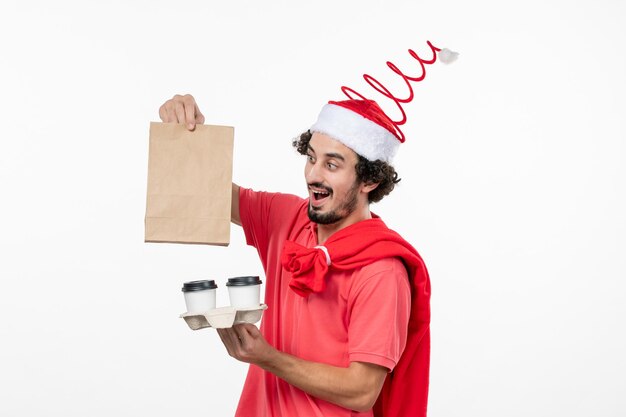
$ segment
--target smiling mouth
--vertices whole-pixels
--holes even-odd
[[[313,192],[313,196],[314,200],[318,201],[323,199],[327,198],[330,194],[326,192]]]
[[[311,204],[318,206],[322,204],[329,198],[332,193],[332,191],[323,187],[318,185],[314,186],[308,186],[311,193]]]

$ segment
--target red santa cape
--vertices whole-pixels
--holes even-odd
[[[418,252],[397,233],[387,227],[380,218],[376,217],[349,226],[335,233],[324,243],[323,247],[307,248],[287,239],[282,254],[282,267],[292,273],[291,289],[301,296],[306,296],[312,292],[320,292],[324,290],[326,273],[330,270],[347,271],[362,267],[380,259],[394,257],[402,259],[407,269],[411,286],[411,308],[406,347],[395,369],[388,375],[374,409],[374,416],[379,417],[398,417],[402,416],[425,417],[427,409],[430,349],[430,282],[427,270]]]

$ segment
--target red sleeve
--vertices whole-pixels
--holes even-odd
[[[293,195],[277,193],[257,192],[240,186],[239,203],[240,218],[245,235],[247,244],[256,248],[263,264],[266,268],[268,248],[270,240],[285,229],[284,219],[289,217],[299,206],[304,199]]]
[[[411,302],[411,294],[407,271],[402,262],[394,258],[381,260],[362,269],[364,279],[359,279],[351,289],[348,302],[349,314],[349,358],[351,362],[355,361],[372,363],[387,367],[391,372],[397,363],[406,345]]]

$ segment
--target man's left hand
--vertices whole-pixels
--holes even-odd
[[[370,410],[378,397],[388,372],[387,368],[376,364],[360,362],[352,362],[346,367],[342,367],[304,360],[278,350],[271,346],[264,338],[259,330],[254,325],[245,323],[235,325],[231,328],[223,329],[216,329],[230,356],[240,361],[256,365],[313,396],[351,410],[364,412]]]
[[[230,328],[220,329],[216,329],[230,356],[240,361],[259,365],[269,362],[272,355],[277,352],[273,347],[268,344],[257,327],[251,324],[244,323],[242,324],[237,324]]]

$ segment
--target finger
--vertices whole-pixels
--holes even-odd
[[[194,98],[190,95],[185,95],[182,100],[184,108],[185,116],[185,122],[189,130],[194,130],[196,122],[196,117],[195,112],[197,107]]]
[[[253,335],[252,331],[249,328],[250,325],[246,323],[241,323],[243,324],[239,324],[236,326],[238,333],[241,337],[246,339],[252,337]],[[254,327],[256,328],[257,327],[253,326]]]
[[[228,347],[223,333],[222,329],[216,329],[217,333],[225,347]]]
[[[185,123],[185,117],[186,119],[185,113],[184,106],[182,103],[178,102],[175,105],[174,109],[176,116],[176,122],[179,123]]]
[[[204,115],[200,112],[200,110],[196,103],[194,103],[195,109],[195,120],[197,124],[204,124],[205,120],[205,119]]]
[[[233,349],[233,351],[237,351],[241,346],[241,341],[240,337],[235,330],[231,327],[231,328],[224,329],[224,333],[226,338],[227,338]]]
[[[162,120],[167,123],[177,123],[176,110],[175,112],[176,103],[183,97],[179,95],[174,95],[171,99],[167,100],[161,107],[159,110],[160,115]]]
[[[245,330],[245,328],[243,328],[241,324],[239,324],[233,326],[233,331],[237,336],[239,342],[241,346],[245,346],[248,337],[249,337]]]
[[[166,102],[162,107],[163,111],[165,114],[165,120],[163,120],[167,123],[175,123],[177,122],[177,118],[175,109],[176,105],[175,101],[172,99]]]
[[[165,104],[159,108],[159,116],[162,122],[167,122],[168,117],[166,107],[165,109]]]
[[[185,109],[185,120],[186,126],[188,130],[193,131],[195,128],[196,123],[195,116],[192,108],[190,111],[189,107],[185,106],[184,111]]]
[[[255,338],[261,335],[260,331],[255,325],[251,324],[246,324],[242,327],[242,331],[246,333],[249,337]]]
[[[169,100],[161,106],[159,110],[159,114],[163,122],[168,123],[175,123],[176,121],[176,117],[174,109],[174,104],[172,100]]]

